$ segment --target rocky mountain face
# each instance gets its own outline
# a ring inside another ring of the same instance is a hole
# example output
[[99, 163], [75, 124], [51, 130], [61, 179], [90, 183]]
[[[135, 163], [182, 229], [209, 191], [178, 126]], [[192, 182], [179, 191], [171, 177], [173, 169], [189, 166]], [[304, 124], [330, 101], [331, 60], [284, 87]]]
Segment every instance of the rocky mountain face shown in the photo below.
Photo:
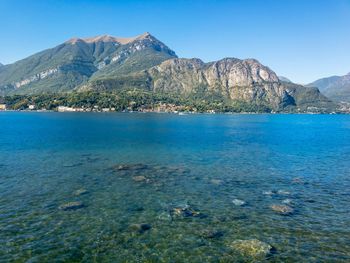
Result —
[[242, 60], [234, 58], [226, 58], [215, 62], [205, 63], [198, 59], [173, 59], [165, 61], [159, 65], [154, 67], [147, 71], [152, 81], [152, 87], [155, 92], [178, 92], [187, 95], [203, 91], [207, 94], [217, 94], [232, 100], [243, 101], [251, 103], [262, 104], [268, 105], [274, 109], [280, 109], [297, 106], [305, 109], [310, 106], [329, 107], [332, 103], [316, 89], [307, 88], [293, 83], [282, 83], [277, 76], [272, 70], [253, 59]]
[[226, 58], [215, 62], [205, 63], [199, 59], [186, 59], [176, 58], [167, 60], [158, 65], [146, 70], [127, 76], [115, 76], [108, 78], [92, 81], [86, 85], [79, 87], [80, 91], [86, 90], [105, 91], [121, 88], [134, 87], [141, 88], [164, 94], [179, 94], [185, 97], [213, 97], [257, 104], [264, 104], [276, 110], [298, 107], [304, 110], [310, 107], [317, 107], [326, 108], [333, 107], [333, 103], [327, 98], [321, 94], [317, 88], [307, 88], [303, 86], [292, 83], [287, 83], [281, 82], [277, 76], [272, 70], [253, 59], [242, 60], [234, 58]]
[[325, 95], [335, 101], [342, 102], [350, 102], [350, 73], [346, 74], [348, 75], [342, 76], [334, 76], [317, 80], [307, 85], [309, 87], [316, 87], [320, 89]]
[[148, 70], [149, 75], [153, 81], [152, 87], [155, 92], [178, 92], [184, 94], [190, 94], [193, 92], [203, 91], [203, 89], [208, 93], [217, 93], [232, 100], [238, 100], [243, 101], [269, 104], [276, 108], [283, 105], [288, 96], [275, 73], [255, 60], [251, 59], [245, 60], [241, 60], [233, 58], [226, 58], [219, 61], [209, 63], [205, 63], [198, 59], [176, 59], [168, 60]]
[[272, 70], [253, 59], [242, 60], [234, 58], [227, 58], [217, 61], [205, 63], [199, 59], [181, 59], [177, 57], [174, 51], [148, 33], [131, 38], [120, 38], [109, 36], [101, 36], [90, 38], [73, 38], [54, 48], [43, 51], [13, 64], [3, 66], [0, 71], [0, 94], [28, 94], [70, 91], [84, 91], [88, 90], [105, 91], [135, 88], [144, 89], [159, 93], [198, 97], [215, 96], [226, 100], [268, 105], [274, 109], [282, 109], [290, 107], [324, 107], [332, 103], [316, 89], [308, 88], [298, 85], [281, 81]]

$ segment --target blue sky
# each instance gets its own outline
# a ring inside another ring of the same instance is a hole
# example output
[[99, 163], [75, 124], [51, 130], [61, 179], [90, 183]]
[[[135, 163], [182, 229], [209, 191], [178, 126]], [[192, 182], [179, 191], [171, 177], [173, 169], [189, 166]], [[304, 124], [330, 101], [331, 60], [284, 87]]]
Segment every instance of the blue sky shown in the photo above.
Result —
[[169, 46], [181, 57], [198, 57], [205, 61], [213, 61], [224, 57], [255, 58], [272, 69], [278, 74], [288, 77], [296, 82], [307, 83], [319, 78], [332, 75], [343, 75], [350, 72], [350, 0], [216, 0], [150, 1], [72, 0], [39, 0], [35, 1], [23, 0], [0, 0], [1, 33], [0, 38], [0, 63], [8, 64], [42, 50], [55, 46], [72, 37], [84, 37], [105, 34], [117, 36], [133, 36], [148, 31]]

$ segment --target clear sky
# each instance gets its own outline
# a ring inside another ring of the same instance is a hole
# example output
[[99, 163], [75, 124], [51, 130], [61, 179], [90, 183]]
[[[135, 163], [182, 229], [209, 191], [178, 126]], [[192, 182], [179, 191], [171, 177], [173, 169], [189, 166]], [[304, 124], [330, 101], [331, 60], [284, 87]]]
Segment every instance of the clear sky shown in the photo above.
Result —
[[134, 1], [90, 0], [0, 0], [0, 63], [9, 64], [41, 50], [55, 46], [72, 37], [85, 37], [103, 34], [128, 37], [148, 31], [171, 48], [181, 57], [197, 57], [207, 62], [226, 57], [255, 58], [272, 69], [279, 75], [285, 76], [296, 82], [307, 83], [322, 77], [333, 75], [343, 75], [350, 72], [350, 0], [196, 0], [171, 1], [163, 0]]

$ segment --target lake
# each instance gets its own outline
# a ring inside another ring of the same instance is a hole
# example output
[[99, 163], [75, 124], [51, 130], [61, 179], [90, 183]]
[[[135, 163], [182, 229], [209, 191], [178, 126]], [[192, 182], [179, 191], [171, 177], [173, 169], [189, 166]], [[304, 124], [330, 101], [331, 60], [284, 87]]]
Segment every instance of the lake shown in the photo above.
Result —
[[[203, 114], [191, 115], [124, 113], [72, 113], [0, 112], [0, 262], [253, 262], [258, 261], [279, 262], [350, 262], [350, 115], [207, 115]], [[234, 245], [238, 240], [261, 240], [272, 247], [269, 253], [255, 257]], [[287, 211], [274, 211], [281, 207], [291, 209]]]

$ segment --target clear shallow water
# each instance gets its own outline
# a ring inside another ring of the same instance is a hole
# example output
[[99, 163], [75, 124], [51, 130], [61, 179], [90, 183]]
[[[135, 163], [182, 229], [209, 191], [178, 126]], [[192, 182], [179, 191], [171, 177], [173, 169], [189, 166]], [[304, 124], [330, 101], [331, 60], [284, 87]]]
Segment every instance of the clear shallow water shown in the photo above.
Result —
[[[266, 260], [270, 262], [350, 262], [350, 116], [332, 115], [189, 115], [183, 116], [163, 114], [24, 113], [8, 112], [0, 115], [0, 262], [252, 262], [230, 247], [235, 240], [256, 238], [273, 246], [277, 251]], [[286, 199], [291, 199], [294, 213], [288, 216], [277, 214], [269, 206], [273, 204], [280, 204]], [[174, 208], [183, 208], [187, 206], [202, 216], [183, 216], [174, 214]], [[73, 201], [83, 202], [84, 207], [75, 210], [65, 211], [58, 206]], [[123, 170], [113, 168], [125, 164], [142, 164], [148, 166]], [[151, 230], [135, 231], [133, 224], [150, 223]], [[290, 193], [267, 195], [263, 192], [279, 190]], [[247, 205], [239, 206], [232, 203], [235, 198], [245, 201]], [[79, 189], [87, 189], [87, 193], [80, 195], [74, 193]], [[213, 236], [207, 233], [220, 233]]]

